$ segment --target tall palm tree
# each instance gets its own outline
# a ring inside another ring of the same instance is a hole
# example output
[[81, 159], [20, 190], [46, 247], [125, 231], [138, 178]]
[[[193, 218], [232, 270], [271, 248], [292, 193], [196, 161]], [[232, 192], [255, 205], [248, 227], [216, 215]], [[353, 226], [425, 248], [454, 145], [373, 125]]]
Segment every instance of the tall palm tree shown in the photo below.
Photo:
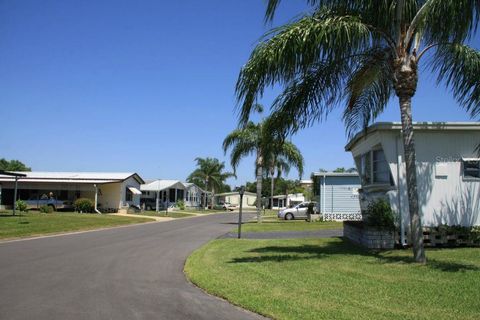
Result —
[[[297, 147], [292, 143], [284, 140], [282, 136], [273, 134], [268, 119], [256, 124], [250, 121], [242, 128], [237, 129], [231, 132], [223, 141], [223, 149], [225, 154], [229, 148], [232, 148], [230, 157], [232, 167], [235, 171], [241, 159], [246, 156], [251, 155], [255, 155], [256, 188], [257, 198], [256, 205], [258, 222], [261, 222], [261, 203], [262, 193], [263, 173], [265, 169], [269, 170], [271, 165], [276, 165], [281, 163], [274, 159], [281, 159], [286, 163], [293, 165], [298, 169], [301, 175], [303, 171], [303, 157]], [[262, 112], [262, 107], [257, 105], [256, 110]]]
[[[214, 205], [214, 199], [215, 191], [220, 189], [224, 184], [225, 180], [230, 177], [234, 176], [234, 174], [229, 172], [225, 172], [225, 166], [224, 162], [220, 162], [217, 158], [203, 158], [197, 157], [195, 160], [197, 164], [197, 168], [187, 177], [187, 182], [201, 182], [199, 184], [204, 186], [205, 190], [209, 190], [212, 194], [211, 199], [211, 204], [212, 210]], [[204, 202], [204, 207], [208, 206], [207, 205], [207, 195], [205, 195]]]
[[225, 154], [229, 148], [232, 147], [230, 158], [231, 158], [231, 165], [235, 172], [241, 159], [246, 156], [251, 155], [255, 155], [255, 163], [257, 199], [256, 203], [257, 215], [257, 221], [261, 223], [261, 200], [262, 182], [264, 163], [264, 149], [266, 146], [266, 139], [264, 130], [265, 124], [264, 122], [256, 124], [250, 121], [242, 128], [233, 131], [223, 140], [223, 149]]
[[[365, 127], [382, 112], [390, 99], [396, 95], [399, 101], [406, 166], [407, 188], [414, 259], [422, 263], [426, 263], [418, 201], [415, 162], [415, 149], [411, 107], [411, 101], [416, 91], [421, 62], [427, 60], [423, 66], [436, 73], [438, 82], [450, 88], [458, 102], [474, 117], [480, 116], [480, 53], [466, 44], [475, 33], [480, 15], [480, 0], [307, 0], [311, 10], [308, 14], [267, 34], [256, 47], [239, 75], [236, 90], [241, 109], [241, 122], [246, 124], [253, 104], [262, 96], [266, 87], [279, 84], [285, 87], [273, 104], [274, 117], [279, 125], [284, 125], [292, 132], [323, 119], [334, 106], [345, 105], [344, 119], [349, 136]], [[266, 20], [272, 19], [281, 0], [269, 0], [266, 12]]]
[[291, 166], [293, 166], [297, 169], [300, 179], [303, 174], [304, 159], [299, 149], [293, 143], [288, 141], [280, 140], [280, 144], [276, 145], [270, 153], [266, 158], [265, 165], [266, 163], [266, 171], [270, 176], [271, 181], [270, 208], [273, 208], [274, 187], [275, 181], [275, 171], [277, 174], [277, 178], [281, 178], [280, 177], [282, 173], [288, 174], [290, 170]]

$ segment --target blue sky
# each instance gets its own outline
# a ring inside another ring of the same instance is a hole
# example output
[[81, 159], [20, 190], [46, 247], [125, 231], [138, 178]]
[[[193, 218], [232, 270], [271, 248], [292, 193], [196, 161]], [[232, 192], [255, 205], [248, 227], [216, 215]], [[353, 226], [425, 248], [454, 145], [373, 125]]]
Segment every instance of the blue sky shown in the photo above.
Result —
[[[262, 0], [159, 1], [155, 0], [130, 1], [112, 0], [84, 1], [64, 0], [60, 1], [2, 0], [0, 6], [0, 157], [21, 160], [37, 171], [135, 171], [145, 178], [183, 179], [193, 170], [195, 157], [216, 157], [229, 164], [221, 149], [222, 138], [236, 127], [234, 87], [240, 69], [258, 40], [272, 25], [265, 25], [263, 21], [265, 6]], [[327, 121], [300, 132], [291, 139], [302, 151], [306, 161], [306, 176], [320, 168], [333, 169], [340, 166], [351, 167], [353, 162], [350, 154], [343, 151], [346, 139], [339, 111], [331, 113]], [[448, 91], [435, 85], [435, 78], [429, 74], [423, 74], [414, 101], [414, 121], [468, 121], [469, 117], [457, 105]], [[284, 1], [273, 25], [280, 24], [306, 10], [303, 1]], [[233, 186], [253, 180], [253, 158], [246, 158], [238, 169], [238, 178], [227, 181]], [[396, 101], [392, 101], [380, 121], [396, 121], [400, 119]], [[268, 92], [262, 102], [268, 106], [274, 94]], [[291, 171], [290, 178], [298, 177], [296, 171]]]

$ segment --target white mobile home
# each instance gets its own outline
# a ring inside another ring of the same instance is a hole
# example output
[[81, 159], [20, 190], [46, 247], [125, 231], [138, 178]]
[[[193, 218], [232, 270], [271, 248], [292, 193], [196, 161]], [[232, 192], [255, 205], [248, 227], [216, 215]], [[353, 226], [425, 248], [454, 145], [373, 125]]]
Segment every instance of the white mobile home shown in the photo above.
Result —
[[[218, 205], [219, 204], [228, 203], [239, 206], [240, 202], [240, 196], [238, 192], [229, 192], [225, 193], [217, 194], [213, 197], [215, 198], [214, 203]], [[256, 205], [256, 194], [254, 193], [249, 192], [245, 192], [243, 197], [243, 201], [242, 204], [243, 208], [254, 208]]]
[[[143, 179], [136, 173], [110, 173], [88, 172], [21, 172], [27, 176], [23, 177], [18, 180], [18, 190], [17, 199], [26, 200], [34, 200], [48, 194], [53, 194], [55, 198], [59, 200], [73, 202], [79, 198], [88, 198], [93, 201], [97, 200], [97, 208], [101, 211], [113, 212], [122, 209], [127, 208], [131, 205], [139, 205], [141, 193], [139, 189], [141, 183], [144, 183]], [[0, 207], [9, 208], [13, 206], [14, 186], [14, 177], [4, 175], [0, 175]]]
[[180, 200], [184, 202], [186, 207], [201, 207], [204, 202], [204, 198], [207, 193], [195, 184], [191, 183], [186, 183], [179, 180], [175, 180], [157, 179], [141, 185], [140, 189], [142, 192], [142, 200], [146, 205], [146, 209], [151, 210], [155, 209], [157, 200], [158, 198], [158, 203], [163, 206], [173, 204]]
[[[476, 149], [480, 142], [480, 123], [418, 123], [414, 124], [419, 205], [423, 226], [437, 226], [442, 224], [453, 225], [471, 226], [480, 224], [479, 206], [480, 196], [480, 157]], [[354, 158], [361, 177], [360, 203], [363, 210], [370, 201], [380, 197], [388, 199], [394, 211], [399, 213], [402, 232], [402, 243], [406, 243], [404, 235], [409, 231], [409, 215], [403, 146], [400, 123], [378, 123], [371, 126], [365, 131], [358, 134], [346, 145], [345, 149], [351, 152]]]
[[273, 197], [273, 204], [272, 209], [276, 210], [281, 209], [292, 207], [296, 205], [305, 201], [305, 196], [301, 193], [297, 193], [295, 194], [281, 195], [277, 195]]
[[323, 216], [324, 220], [335, 220], [339, 221], [358, 220], [362, 219], [359, 200], [360, 178], [357, 173], [317, 172], [319, 173], [314, 173], [314, 178], [317, 182], [318, 187], [315, 191], [318, 203], [318, 210]]

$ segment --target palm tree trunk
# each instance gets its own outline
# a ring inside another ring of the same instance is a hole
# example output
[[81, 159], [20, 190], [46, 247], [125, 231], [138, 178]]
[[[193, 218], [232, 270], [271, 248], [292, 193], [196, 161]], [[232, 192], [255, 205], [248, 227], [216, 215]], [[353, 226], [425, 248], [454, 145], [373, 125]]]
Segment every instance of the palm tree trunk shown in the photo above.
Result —
[[274, 174], [274, 170], [273, 170], [269, 173], [271, 173], [271, 192], [270, 209], [274, 210], [273, 209], [274, 192], [274, 178], [275, 180]]
[[411, 239], [413, 247], [414, 258], [416, 262], [422, 263], [426, 262], [423, 239], [423, 234], [420, 214], [419, 211], [416, 172], [416, 161], [414, 137], [411, 108], [411, 96], [399, 96], [402, 125], [402, 131], [406, 169], [407, 190], [409, 205], [411, 232]]
[[416, 91], [418, 79], [417, 61], [415, 56], [408, 55], [400, 48], [400, 57], [394, 61], [395, 79], [394, 83], [396, 94], [399, 98], [402, 127], [402, 132], [406, 169], [407, 192], [409, 205], [411, 236], [411, 240], [413, 247], [414, 260], [419, 263], [426, 263], [423, 239], [423, 234], [420, 214], [419, 210], [417, 186], [416, 171], [416, 161], [414, 137], [411, 108], [411, 100]]
[[208, 178], [206, 178], [205, 181], [205, 190], [203, 202], [203, 208], [205, 209], [207, 208], [207, 204], [208, 192], [207, 193], [208, 187]]
[[213, 211], [214, 207], [214, 198], [215, 190], [213, 186], [212, 185], [211, 194], [212, 194], [211, 199], [211, 208]]
[[258, 167], [256, 168], [257, 172], [256, 171], [257, 187], [256, 201], [257, 217], [257, 221], [260, 223], [262, 219], [261, 214], [261, 207], [262, 187], [262, 176], [263, 160], [259, 150], [257, 153], [256, 166]]

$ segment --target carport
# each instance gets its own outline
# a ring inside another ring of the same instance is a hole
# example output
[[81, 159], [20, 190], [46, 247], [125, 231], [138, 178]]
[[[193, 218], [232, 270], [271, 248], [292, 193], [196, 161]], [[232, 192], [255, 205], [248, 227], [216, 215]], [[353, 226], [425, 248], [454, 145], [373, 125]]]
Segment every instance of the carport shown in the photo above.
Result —
[[155, 193], [156, 207], [156, 211], [159, 212], [160, 210], [160, 200], [167, 205], [170, 203], [175, 203], [179, 200], [184, 200], [186, 186], [181, 181], [177, 180], [156, 180], [146, 184], [140, 185], [140, 190], [148, 195], [151, 193]]
[[[13, 215], [17, 214], [16, 213], [16, 206], [15, 204], [17, 196], [18, 186], [18, 179], [22, 177], [26, 177], [26, 174], [22, 173], [5, 171], [4, 170], [0, 170], [0, 174], [2, 175], [9, 176], [13, 176], [15, 181], [14, 184], [14, 188], [13, 207]], [[0, 183], [0, 206], [1, 206], [2, 186]]]

